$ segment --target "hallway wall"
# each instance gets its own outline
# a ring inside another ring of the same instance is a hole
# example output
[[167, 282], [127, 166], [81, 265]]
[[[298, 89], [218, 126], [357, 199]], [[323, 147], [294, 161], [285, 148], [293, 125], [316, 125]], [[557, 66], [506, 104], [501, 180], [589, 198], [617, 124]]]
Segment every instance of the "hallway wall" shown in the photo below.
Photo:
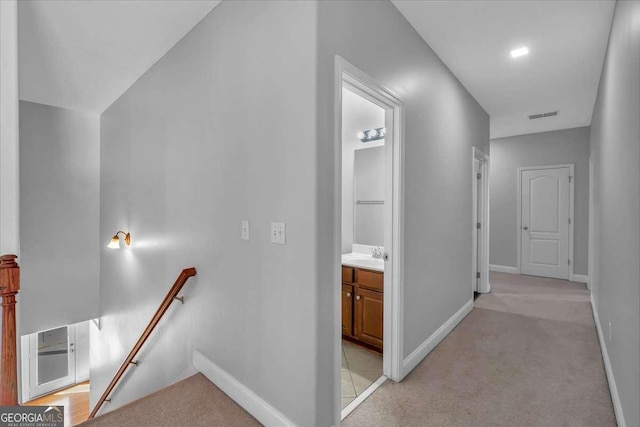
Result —
[[589, 149], [590, 127], [581, 127], [570, 129], [522, 135], [491, 140], [490, 203], [490, 264], [511, 267], [517, 267], [517, 183], [517, 167], [568, 164], [575, 164], [574, 202], [574, 274], [588, 275], [589, 181]]
[[[593, 238], [592, 292], [614, 378], [609, 378], [610, 386], [619, 396], [619, 406], [615, 408], [620, 426], [640, 426], [640, 333], [640, 184], [640, 1], [617, 1], [610, 36], [591, 126], [591, 154], [594, 165]], [[608, 338], [609, 323], [613, 334]]]
[[[391, 2], [342, 2], [320, 1], [318, 5], [318, 85], [317, 220], [317, 272], [320, 284], [318, 300], [319, 324], [319, 388], [321, 409], [333, 403], [333, 382], [327, 373], [333, 369], [333, 349], [328, 345], [334, 338], [333, 307], [335, 292], [333, 273], [340, 254], [334, 252], [333, 239], [334, 227], [341, 217], [335, 217], [333, 191], [334, 187], [335, 153], [332, 132], [334, 128], [334, 79], [335, 55], [339, 55], [403, 98], [405, 108], [403, 161], [404, 165], [404, 269], [401, 274], [404, 282], [404, 342], [400, 355], [405, 360], [462, 307], [472, 299], [472, 145], [489, 154], [489, 116], [400, 13]], [[336, 420], [322, 418], [322, 425], [329, 425]], [[425, 355], [418, 350], [417, 357]]]
[[[223, 2], [101, 116], [101, 239], [108, 238], [117, 228], [132, 231], [132, 248], [101, 252], [101, 332], [92, 333], [92, 404], [97, 399], [181, 268], [195, 264], [199, 275], [185, 285], [186, 305], [175, 305], [140, 355], [142, 362], [115, 392], [108, 411], [190, 374], [190, 354], [196, 348], [297, 425], [326, 426], [334, 424], [334, 357], [333, 274], [339, 254], [333, 251], [334, 207], [333, 80], [334, 54], [341, 55], [398, 93], [406, 102], [405, 143], [405, 329], [403, 359], [409, 355], [472, 298], [471, 283], [472, 236], [471, 225], [472, 145], [489, 152], [489, 117], [390, 2]], [[270, 221], [286, 222], [287, 245], [269, 244]], [[251, 220], [251, 241], [240, 241], [240, 220]], [[352, 23], [363, 20], [379, 29], [375, 32]]]
[[20, 201], [21, 279], [19, 336], [51, 328], [95, 318], [98, 314], [100, 256], [99, 251], [99, 183], [100, 167], [99, 150], [100, 140], [99, 117], [93, 114], [28, 102], [20, 101]]
[[[120, 229], [132, 232], [132, 247], [117, 251], [101, 246], [101, 330], [91, 335], [91, 401], [93, 406], [183, 267], [195, 266], [198, 273], [184, 288], [185, 304], [174, 304], [140, 354], [141, 364], [127, 375], [104, 410], [110, 410], [166, 386], [192, 373], [192, 353], [196, 349], [299, 426], [316, 426], [316, 299], [315, 223], [316, 219], [315, 108], [316, 9], [313, 2], [222, 2], [127, 91], [101, 116], [101, 201], [100, 236], [103, 242]], [[269, 243], [271, 222], [286, 222], [286, 246]], [[250, 220], [250, 241], [241, 240], [241, 220]]]

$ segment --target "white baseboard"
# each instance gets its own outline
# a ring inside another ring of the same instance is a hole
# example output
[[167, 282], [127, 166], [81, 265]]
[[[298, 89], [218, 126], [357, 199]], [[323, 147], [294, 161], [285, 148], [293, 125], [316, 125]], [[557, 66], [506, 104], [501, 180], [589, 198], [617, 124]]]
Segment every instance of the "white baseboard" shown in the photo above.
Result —
[[214, 363], [199, 351], [194, 349], [193, 360], [194, 367], [260, 422], [267, 427], [276, 426], [295, 427], [295, 424], [284, 415], [224, 370]]
[[588, 276], [579, 274], [573, 274], [570, 278], [571, 281], [575, 282], [588, 284], [589, 283], [588, 278]]
[[403, 361], [402, 368], [401, 378], [403, 378], [407, 375], [434, 349], [466, 316], [473, 308], [474, 305], [473, 298], [466, 303], [449, 319]]
[[489, 270], [491, 271], [507, 273], [514, 274], [519, 274], [518, 268], [516, 267], [498, 265], [494, 265], [490, 264], [489, 266]]
[[90, 379], [89, 374], [85, 375], [77, 377], [76, 378], [75, 384], [79, 384], [83, 382], [89, 381]]
[[601, 351], [603, 359], [611, 397], [617, 422], [619, 427], [626, 427], [626, 424], [616, 384], [606, 346], [604, 337], [593, 295], [591, 295], [591, 304], [596, 328], [600, 344]]

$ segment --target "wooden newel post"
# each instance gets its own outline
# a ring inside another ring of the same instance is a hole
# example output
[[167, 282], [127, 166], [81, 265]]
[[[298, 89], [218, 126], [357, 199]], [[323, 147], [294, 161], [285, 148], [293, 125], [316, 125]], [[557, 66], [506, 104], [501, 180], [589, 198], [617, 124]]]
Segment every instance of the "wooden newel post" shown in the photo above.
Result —
[[20, 287], [20, 270], [16, 261], [17, 255], [4, 255], [0, 257], [0, 295], [2, 299], [1, 305], [2, 309], [2, 339], [1, 356], [0, 379], [0, 406], [8, 406], [17, 405], [18, 401], [17, 382], [17, 348], [16, 325], [16, 313], [15, 309], [16, 301], [16, 295], [19, 291]]

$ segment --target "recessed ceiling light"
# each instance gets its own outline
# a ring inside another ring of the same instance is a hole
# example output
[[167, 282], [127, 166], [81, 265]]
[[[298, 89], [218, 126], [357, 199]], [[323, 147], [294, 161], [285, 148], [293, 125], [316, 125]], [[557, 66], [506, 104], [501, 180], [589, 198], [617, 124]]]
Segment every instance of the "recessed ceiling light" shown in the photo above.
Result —
[[522, 47], [511, 51], [510, 53], [513, 58], [516, 58], [521, 56], [528, 55], [529, 51], [527, 47]]

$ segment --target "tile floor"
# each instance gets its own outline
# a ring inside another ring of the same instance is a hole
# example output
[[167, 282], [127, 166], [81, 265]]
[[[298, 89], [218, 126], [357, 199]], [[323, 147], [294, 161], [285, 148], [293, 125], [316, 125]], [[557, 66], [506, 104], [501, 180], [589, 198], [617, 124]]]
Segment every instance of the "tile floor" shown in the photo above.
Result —
[[342, 356], [341, 387], [342, 407], [343, 409], [374, 382], [382, 376], [383, 372], [382, 366], [383, 360], [382, 356], [378, 353], [352, 343], [348, 341], [342, 340]]

